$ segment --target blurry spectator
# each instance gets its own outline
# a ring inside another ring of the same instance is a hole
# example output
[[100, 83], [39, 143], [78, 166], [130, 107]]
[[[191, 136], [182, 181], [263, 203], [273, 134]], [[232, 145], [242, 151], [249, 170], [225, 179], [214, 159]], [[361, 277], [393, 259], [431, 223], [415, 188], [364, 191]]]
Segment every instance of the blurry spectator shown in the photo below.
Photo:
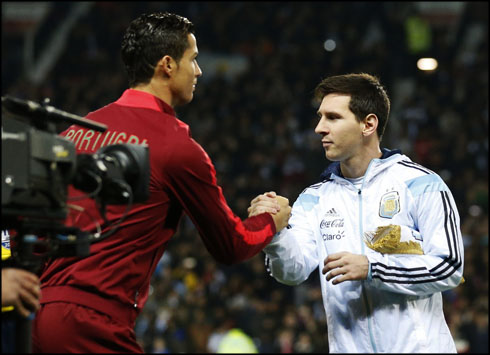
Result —
[[223, 336], [220, 341], [218, 346], [217, 353], [258, 353], [257, 349], [252, 339], [245, 333], [240, 329], [234, 328], [227, 331]]
[[463, 320], [461, 325], [459, 331], [468, 342], [469, 345], [468, 350], [469, 353], [488, 353], [488, 297], [481, 297], [476, 306], [472, 307], [469, 317]]

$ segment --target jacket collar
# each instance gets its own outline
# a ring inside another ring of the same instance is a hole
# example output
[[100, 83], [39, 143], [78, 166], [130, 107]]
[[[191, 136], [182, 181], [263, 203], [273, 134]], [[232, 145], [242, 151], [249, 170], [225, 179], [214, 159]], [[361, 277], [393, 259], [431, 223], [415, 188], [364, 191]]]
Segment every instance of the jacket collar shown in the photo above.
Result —
[[175, 117], [175, 112], [173, 108], [162, 100], [155, 96], [149, 93], [138, 90], [132, 89], [126, 89], [121, 96], [115, 103], [124, 106], [139, 108], [144, 108], [153, 110], [157, 111], [171, 115]]
[[[340, 166], [340, 162], [332, 162], [323, 172], [320, 177], [322, 181], [326, 180], [330, 180], [332, 176], [331, 177], [332, 174], [342, 178], [344, 178], [344, 177], [341, 172]], [[382, 156], [378, 159], [376, 160], [384, 160], [396, 154], [400, 154], [401, 155], [402, 153], [400, 149], [396, 149], [390, 150], [386, 148], [381, 148]]]

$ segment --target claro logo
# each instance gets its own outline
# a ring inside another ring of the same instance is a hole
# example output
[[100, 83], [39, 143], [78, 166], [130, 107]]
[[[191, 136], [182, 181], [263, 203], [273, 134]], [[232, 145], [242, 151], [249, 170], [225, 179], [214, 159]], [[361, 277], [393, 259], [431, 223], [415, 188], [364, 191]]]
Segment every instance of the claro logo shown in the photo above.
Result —
[[334, 234], [322, 233], [322, 236], [323, 240], [327, 241], [328, 240], [332, 240], [336, 239], [339, 240], [344, 237], [344, 235], [345, 231], [343, 230], [341, 231], [338, 232], [340, 233]]

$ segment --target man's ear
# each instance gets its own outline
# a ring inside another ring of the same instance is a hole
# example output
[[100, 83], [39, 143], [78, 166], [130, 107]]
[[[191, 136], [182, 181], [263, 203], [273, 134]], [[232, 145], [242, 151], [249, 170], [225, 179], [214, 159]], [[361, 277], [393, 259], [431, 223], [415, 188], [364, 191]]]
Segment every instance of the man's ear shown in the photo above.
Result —
[[366, 116], [363, 121], [364, 125], [364, 127], [362, 133], [364, 137], [367, 137], [371, 135], [376, 132], [378, 125], [379, 121], [377, 116], [376, 115], [371, 113]]
[[177, 67], [177, 63], [175, 61], [171, 56], [167, 55], [163, 56], [158, 62], [156, 67], [157, 73], [158, 75], [158, 71], [163, 77], [169, 78], [174, 74]]

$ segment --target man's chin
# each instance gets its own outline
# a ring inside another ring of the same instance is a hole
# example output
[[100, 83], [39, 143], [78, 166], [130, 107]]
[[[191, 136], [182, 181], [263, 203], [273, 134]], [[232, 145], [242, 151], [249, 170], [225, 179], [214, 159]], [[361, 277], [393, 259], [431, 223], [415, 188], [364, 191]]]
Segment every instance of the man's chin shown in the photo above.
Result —
[[325, 155], [328, 160], [332, 162], [337, 161], [341, 160], [340, 159], [337, 155], [332, 153], [332, 152], [325, 151]]
[[186, 104], [190, 103], [193, 99], [194, 95], [194, 93], [192, 93], [187, 97], [185, 98]]
[[175, 105], [176, 106], [182, 106], [187, 104], [191, 102], [193, 98], [193, 94], [189, 96], [191, 97], [185, 97], [187, 98], [182, 97], [179, 99]]

